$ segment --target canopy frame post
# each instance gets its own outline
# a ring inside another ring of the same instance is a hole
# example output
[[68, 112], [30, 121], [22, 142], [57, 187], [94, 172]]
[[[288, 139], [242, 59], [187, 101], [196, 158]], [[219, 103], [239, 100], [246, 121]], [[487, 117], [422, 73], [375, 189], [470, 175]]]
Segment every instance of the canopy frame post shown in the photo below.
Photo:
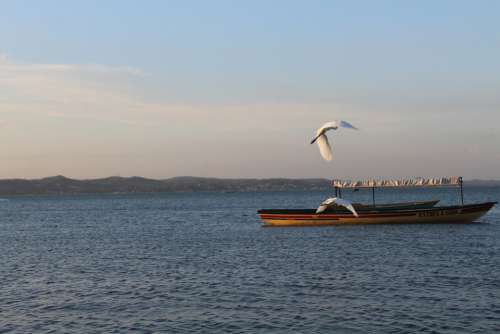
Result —
[[459, 177], [460, 194], [461, 198], [461, 202], [462, 206], [464, 206], [464, 202], [463, 189], [463, 181], [462, 177]]
[[376, 206], [375, 199], [375, 188], [373, 185], [372, 190], [372, 202], [374, 207]]
[[335, 197], [338, 197], [338, 187], [334, 187], [335, 191]]

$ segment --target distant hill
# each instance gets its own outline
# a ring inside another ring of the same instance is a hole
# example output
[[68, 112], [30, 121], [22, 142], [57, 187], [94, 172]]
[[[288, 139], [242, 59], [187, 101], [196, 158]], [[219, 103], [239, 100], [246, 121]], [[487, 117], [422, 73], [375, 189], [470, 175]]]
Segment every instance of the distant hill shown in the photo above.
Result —
[[[6, 179], [0, 180], [0, 196], [13, 195], [58, 194], [112, 193], [137, 193], [170, 192], [216, 191], [227, 192], [278, 191], [322, 191], [331, 190], [330, 179], [288, 179], [282, 178], [260, 179], [227, 179], [192, 177], [178, 177], [162, 180], [158, 180], [139, 177], [112, 177], [97, 179], [82, 180], [72, 179], [62, 176], [56, 176], [39, 179]], [[465, 182], [465, 186], [500, 186], [500, 180], [471, 180]]]
[[325, 190], [330, 189], [330, 181], [326, 179], [226, 179], [191, 177], [178, 177], [162, 180], [149, 179], [140, 177], [111, 177], [98, 179], [82, 180], [72, 179], [62, 176], [56, 176], [39, 179], [8, 179], [0, 180], [0, 195], [57, 194], [111, 193], [136, 193], [169, 192], [210, 191], [242, 191], [246, 192], [257, 191], [294, 191]]

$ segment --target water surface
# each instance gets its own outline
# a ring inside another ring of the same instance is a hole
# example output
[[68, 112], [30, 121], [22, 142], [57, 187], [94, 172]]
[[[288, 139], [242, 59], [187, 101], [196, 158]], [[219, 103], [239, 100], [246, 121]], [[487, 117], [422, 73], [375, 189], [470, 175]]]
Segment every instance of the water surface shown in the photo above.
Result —
[[[322, 193], [284, 192], [280, 193], [182, 193], [139, 195], [107, 195], [16, 197], [0, 202], [0, 332], [145, 333], [395, 333], [403, 332], [454, 333], [490, 333], [500, 331], [500, 207], [496, 207], [478, 223], [462, 225], [401, 225], [310, 227], [304, 228], [262, 228], [256, 214], [259, 208], [313, 208], [329, 194]], [[448, 204], [458, 203], [458, 193], [454, 188], [405, 191], [377, 191], [379, 202], [439, 198]], [[500, 188], [469, 188], [464, 195], [467, 202], [500, 200]], [[344, 193], [345, 198], [371, 202], [371, 192]]]

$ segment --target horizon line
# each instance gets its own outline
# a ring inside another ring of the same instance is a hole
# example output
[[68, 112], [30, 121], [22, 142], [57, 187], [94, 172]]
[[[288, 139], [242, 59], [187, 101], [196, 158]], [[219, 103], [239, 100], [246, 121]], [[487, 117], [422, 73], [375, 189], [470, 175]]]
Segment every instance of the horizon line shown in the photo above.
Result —
[[[336, 178], [316, 177], [226, 177], [198, 176], [188, 175], [184, 175], [162, 178], [149, 177], [137, 175], [127, 176], [113, 175], [102, 177], [80, 178], [70, 177], [60, 174], [42, 177], [29, 177], [21, 178], [17, 177], [13, 178], [0, 178], [0, 181], [22, 180], [29, 181], [52, 179], [58, 178], [77, 181], [87, 181], [109, 179], [113, 178], [128, 179], [137, 178], [149, 180], [162, 181], [181, 178], [212, 179], [223, 180], [271, 180], [275, 179], [288, 180], [332, 180]], [[484, 179], [480, 178], [464, 178], [464, 181], [479, 181], [484, 182], [489, 181], [500, 182], [500, 179], [496, 179], [488, 178]], [[382, 178], [359, 178], [355, 180], [379, 180]], [[399, 178], [397, 177], [393, 179], [414, 179], [420, 177], [411, 177]], [[341, 179], [345, 181], [350, 179]]]

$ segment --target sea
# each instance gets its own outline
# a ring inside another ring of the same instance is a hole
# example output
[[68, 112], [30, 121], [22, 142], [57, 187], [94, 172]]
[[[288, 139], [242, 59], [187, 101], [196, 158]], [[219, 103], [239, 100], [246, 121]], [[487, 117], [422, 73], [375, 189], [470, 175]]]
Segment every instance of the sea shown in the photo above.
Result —
[[[263, 208], [314, 208], [332, 192], [204, 192], [186, 193], [32, 196], [5, 197], [0, 200], [0, 333], [500, 333], [500, 206], [496, 206], [477, 223], [457, 225], [399, 225], [263, 228], [256, 212]], [[376, 190], [377, 203], [441, 198], [441, 204], [457, 204], [461, 200], [457, 189], [437, 189]], [[500, 200], [500, 187], [464, 187], [464, 198], [467, 203]], [[355, 202], [371, 203], [371, 191], [343, 192], [343, 197]]]

